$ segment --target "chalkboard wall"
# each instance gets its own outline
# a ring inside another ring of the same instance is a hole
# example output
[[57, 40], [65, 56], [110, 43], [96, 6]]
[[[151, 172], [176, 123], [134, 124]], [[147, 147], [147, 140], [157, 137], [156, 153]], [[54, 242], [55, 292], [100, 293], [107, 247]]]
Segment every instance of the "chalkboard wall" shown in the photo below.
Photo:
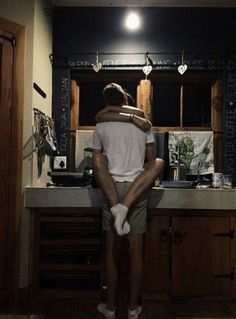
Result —
[[53, 14], [53, 50], [52, 54], [53, 68], [53, 116], [56, 121], [56, 127], [59, 144], [61, 154], [69, 155], [70, 96], [69, 91], [71, 70], [75, 68], [90, 68], [96, 57], [94, 53], [100, 51], [104, 64], [108, 66], [113, 63], [115, 68], [121, 61], [122, 67], [126, 65], [132, 69], [144, 63], [143, 55], [146, 51], [153, 53], [152, 58], [160, 70], [169, 68], [180, 63], [182, 50], [184, 50], [186, 59], [190, 68], [202, 70], [217, 69], [221, 70], [225, 80], [224, 109], [224, 172], [232, 174], [234, 178], [234, 184], [236, 184], [236, 67], [236, 9], [230, 8], [135, 8], [142, 16], [142, 28], [137, 32], [131, 33], [126, 31], [123, 25], [124, 18], [127, 8], [121, 8], [99, 7], [95, 8], [79, 7], [55, 7]]

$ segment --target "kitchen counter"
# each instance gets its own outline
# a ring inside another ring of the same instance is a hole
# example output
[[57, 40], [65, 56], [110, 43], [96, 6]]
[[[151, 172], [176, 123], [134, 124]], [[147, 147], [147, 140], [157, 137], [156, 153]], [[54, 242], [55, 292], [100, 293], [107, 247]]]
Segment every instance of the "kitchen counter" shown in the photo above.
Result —
[[[168, 209], [189, 209], [224, 210], [236, 210], [236, 189], [215, 189], [211, 188], [205, 189], [187, 189], [165, 188], [153, 188], [150, 190], [149, 207], [151, 208]], [[103, 200], [103, 196], [100, 190], [89, 187], [25, 187], [24, 204], [26, 208], [49, 207], [100, 207]]]
[[[236, 255], [235, 245], [236, 221], [236, 190], [202, 189], [151, 188], [150, 195], [147, 229], [144, 244], [144, 283], [143, 294], [146, 299], [170, 298], [174, 296], [189, 297], [209, 297], [236, 298], [236, 282], [232, 280], [235, 275]], [[86, 296], [92, 298], [99, 296], [102, 283], [99, 279], [104, 278], [102, 256], [105, 252], [104, 236], [101, 235], [101, 212], [99, 208], [104, 200], [100, 190], [87, 187], [26, 187], [25, 192], [25, 205], [27, 213], [31, 220], [31, 241], [30, 250], [31, 260], [32, 296], [38, 300], [42, 298], [77, 298]], [[88, 283], [88, 290], [84, 291], [83, 275]], [[121, 286], [125, 285], [126, 276], [121, 276]], [[172, 269], [171, 276], [168, 269]]]

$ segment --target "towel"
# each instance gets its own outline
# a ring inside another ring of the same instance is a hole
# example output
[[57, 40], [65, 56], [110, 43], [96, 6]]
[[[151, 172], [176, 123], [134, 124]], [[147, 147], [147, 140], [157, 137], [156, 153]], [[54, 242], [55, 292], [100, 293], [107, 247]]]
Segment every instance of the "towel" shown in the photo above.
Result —
[[168, 144], [169, 152], [169, 160], [170, 166], [174, 166], [177, 163], [187, 166], [189, 176], [190, 175], [202, 175], [207, 174], [214, 173], [214, 167], [213, 144], [213, 132], [211, 131], [192, 132], [186, 131], [170, 131], [169, 134]]

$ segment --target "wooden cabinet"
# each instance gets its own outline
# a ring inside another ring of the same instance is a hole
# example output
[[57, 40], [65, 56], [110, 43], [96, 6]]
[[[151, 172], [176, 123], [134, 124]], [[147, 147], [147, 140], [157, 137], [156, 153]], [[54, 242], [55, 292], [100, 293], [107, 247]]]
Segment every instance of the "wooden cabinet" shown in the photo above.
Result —
[[234, 226], [232, 222], [233, 219], [225, 212], [221, 212], [203, 211], [188, 211], [166, 210], [157, 212], [151, 211], [149, 215], [148, 225], [148, 229], [145, 242], [145, 267], [144, 290], [146, 296], [155, 294], [169, 296], [231, 296], [234, 285], [234, 268], [232, 248], [235, 249], [233, 244], [234, 238]]
[[230, 217], [174, 217], [172, 220], [172, 229], [173, 233], [172, 246], [172, 275], [171, 279], [172, 283], [171, 295], [204, 295], [209, 296], [226, 295], [230, 295], [230, 287], [232, 278], [230, 260], [230, 230]]
[[161, 216], [149, 215], [147, 223], [147, 230], [145, 235], [144, 244], [144, 274], [143, 289], [146, 294], [168, 295], [170, 290], [169, 261], [169, 217], [165, 216]]
[[[236, 248], [234, 234], [236, 219], [229, 211], [188, 210], [150, 209], [148, 215], [147, 231], [145, 235], [144, 246], [144, 279], [143, 284], [144, 298], [197, 297], [213, 297], [236, 298], [236, 289], [234, 279], [234, 269], [236, 261]], [[37, 208], [32, 211], [32, 257], [31, 272], [32, 294], [33, 298], [63, 296], [67, 298], [74, 297], [99, 296], [104, 274], [102, 270], [102, 257], [103, 251], [101, 225], [101, 213], [99, 209], [93, 208]], [[127, 256], [124, 252], [119, 286], [123, 292], [127, 290]]]
[[97, 292], [100, 290], [101, 282], [101, 218], [99, 209], [34, 209], [33, 214], [33, 237], [32, 274], [32, 295], [36, 297], [52, 295], [55, 296], [61, 295], [62, 296], [76, 295]]

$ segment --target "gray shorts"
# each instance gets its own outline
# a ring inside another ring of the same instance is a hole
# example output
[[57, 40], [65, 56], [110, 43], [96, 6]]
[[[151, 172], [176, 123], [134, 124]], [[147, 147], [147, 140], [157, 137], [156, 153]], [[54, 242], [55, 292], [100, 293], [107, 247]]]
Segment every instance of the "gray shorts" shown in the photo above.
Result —
[[[145, 232], [146, 230], [147, 204], [148, 204], [148, 191], [146, 191], [137, 201], [128, 212], [127, 219], [131, 227], [130, 234], [141, 234]], [[114, 219], [111, 213], [109, 205], [105, 202], [103, 205], [103, 230], [108, 231], [116, 232], [115, 231], [113, 224], [114, 224]], [[130, 182], [117, 182], [116, 184], [116, 188], [120, 198], [123, 198], [127, 192], [132, 183]]]

